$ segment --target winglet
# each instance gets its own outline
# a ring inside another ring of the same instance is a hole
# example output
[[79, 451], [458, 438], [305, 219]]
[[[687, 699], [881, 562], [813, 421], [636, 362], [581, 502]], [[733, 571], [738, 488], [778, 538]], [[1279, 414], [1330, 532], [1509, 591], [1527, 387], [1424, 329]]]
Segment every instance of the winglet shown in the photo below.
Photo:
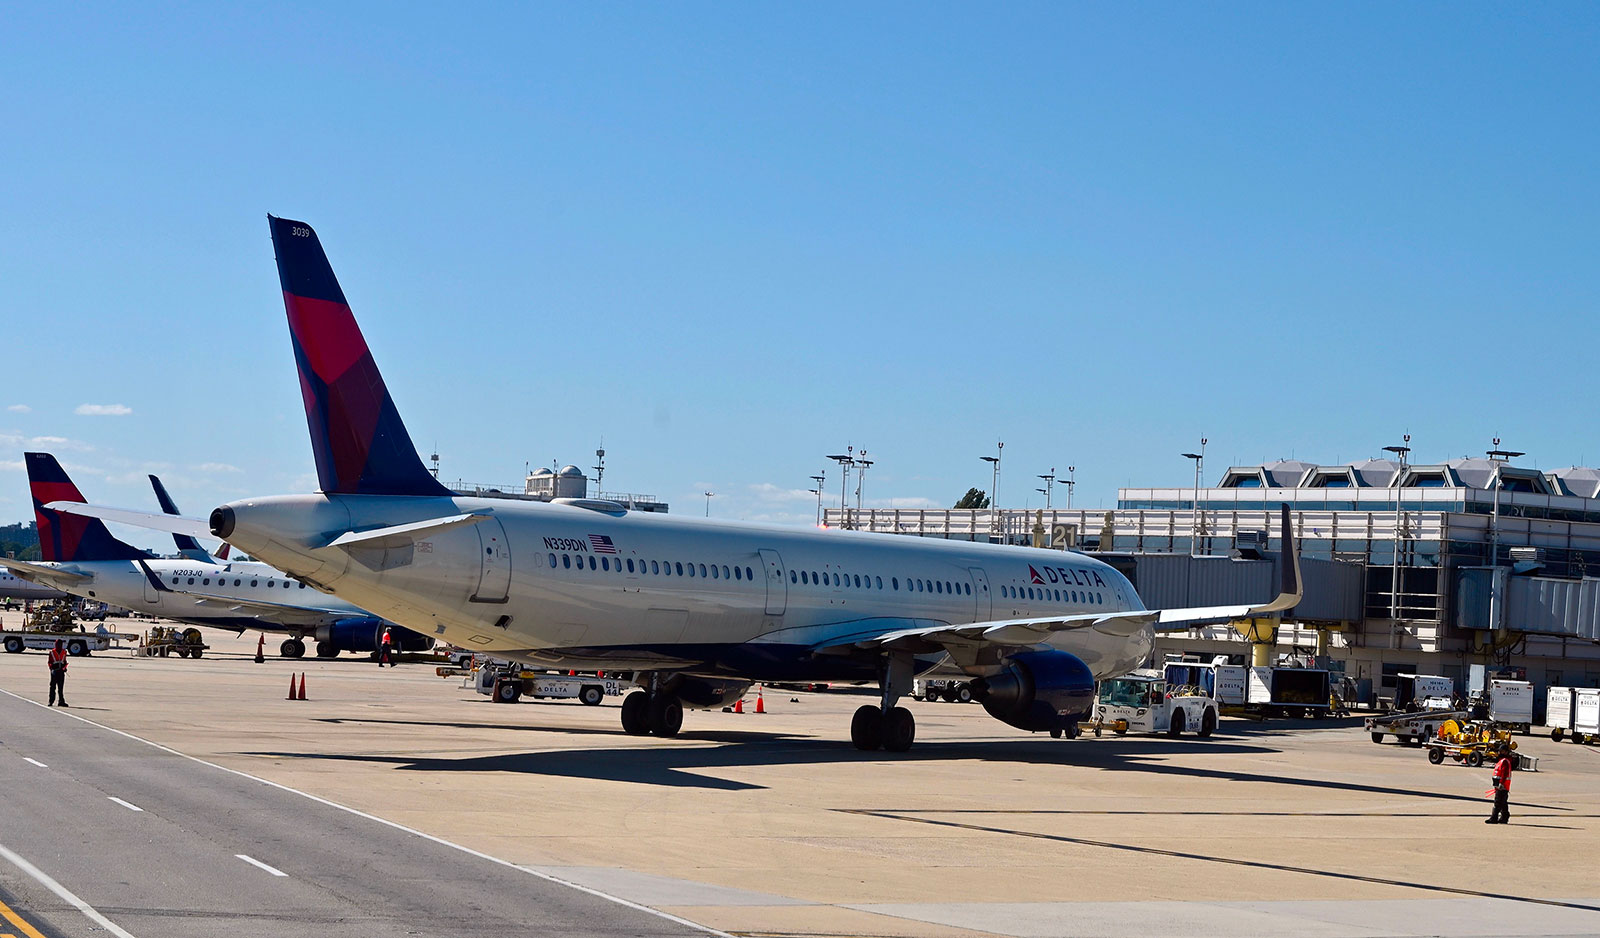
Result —
[[1293, 535], [1289, 504], [1281, 505], [1281, 546], [1279, 570], [1280, 577], [1279, 594], [1270, 602], [1261, 606], [1253, 607], [1249, 612], [1250, 616], [1286, 611], [1296, 606], [1303, 598], [1303, 582], [1300, 565], [1300, 553]]
[[400, 417], [314, 230], [307, 223], [269, 216], [269, 223], [321, 490], [325, 493], [436, 496], [452, 494], [426, 470]]
[[46, 453], [25, 453], [24, 457], [36, 518], [42, 561], [55, 562], [142, 559], [150, 554], [114, 537], [101, 520], [65, 513], [46, 507], [53, 502], [84, 502], [84, 497], [53, 455]]
[[[195, 538], [186, 534], [174, 533], [173, 538], [176, 546], [181, 555], [196, 562], [207, 563], [215, 562], [211, 554], [203, 548]], [[153, 474], [149, 474], [148, 478], [152, 486], [162, 511], [167, 515], [182, 516], [159, 478]]]

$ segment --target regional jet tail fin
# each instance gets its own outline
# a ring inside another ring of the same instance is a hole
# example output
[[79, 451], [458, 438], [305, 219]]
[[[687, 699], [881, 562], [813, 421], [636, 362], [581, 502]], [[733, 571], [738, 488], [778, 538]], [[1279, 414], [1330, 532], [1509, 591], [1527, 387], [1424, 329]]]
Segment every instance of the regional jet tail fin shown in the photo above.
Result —
[[[179, 553], [186, 558], [203, 563], [216, 563], [215, 558], [199, 544], [193, 536], [186, 534], [174, 533], [173, 538]], [[151, 473], [148, 477], [163, 513], [174, 516], [180, 516], [181, 514], [162, 483], [157, 476]]]
[[419, 496], [448, 496], [452, 494], [426, 470], [400, 417], [314, 230], [307, 223], [268, 216], [320, 486], [323, 493]]
[[150, 554], [117, 539], [100, 520], [61, 512], [50, 507], [52, 503], [85, 501], [81, 493], [55, 458], [48, 453], [24, 453], [39, 536], [42, 560], [50, 562], [82, 562], [108, 560], [144, 559]]

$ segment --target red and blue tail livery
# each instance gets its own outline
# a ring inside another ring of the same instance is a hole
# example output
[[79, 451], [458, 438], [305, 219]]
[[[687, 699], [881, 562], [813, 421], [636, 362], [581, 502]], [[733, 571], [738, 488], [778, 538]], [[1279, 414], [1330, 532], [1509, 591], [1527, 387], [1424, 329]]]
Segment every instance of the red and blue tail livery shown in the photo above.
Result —
[[144, 559], [152, 555], [114, 537], [101, 520], [54, 511], [43, 506], [56, 501], [86, 502], [84, 498], [54, 456], [46, 453], [24, 453], [38, 530], [42, 560], [48, 562], [84, 562], [106, 560]]
[[332, 494], [447, 496], [452, 494], [426, 470], [400, 417], [314, 230], [307, 223], [268, 216], [321, 491]]

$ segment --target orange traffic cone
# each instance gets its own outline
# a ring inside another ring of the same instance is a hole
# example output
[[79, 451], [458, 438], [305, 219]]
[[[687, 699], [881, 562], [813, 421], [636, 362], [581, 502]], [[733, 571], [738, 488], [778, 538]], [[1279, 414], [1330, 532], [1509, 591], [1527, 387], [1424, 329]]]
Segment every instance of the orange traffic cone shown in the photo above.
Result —
[[264, 663], [264, 632], [258, 638], [258, 646], [254, 659], [255, 663], [260, 664]]
[[291, 700], [291, 701], [296, 699], [296, 688], [294, 675], [291, 673], [289, 685], [288, 697], [286, 699]]
[[305, 672], [301, 672], [300, 679], [300, 685], [297, 699], [303, 701], [307, 699], [306, 694], [306, 677]]
[[743, 702], [741, 697], [735, 704], [732, 712], [740, 714], [744, 713]]
[[758, 695], [754, 712], [758, 714], [763, 714], [766, 712], [764, 706], [764, 699], [761, 687], [758, 685]]

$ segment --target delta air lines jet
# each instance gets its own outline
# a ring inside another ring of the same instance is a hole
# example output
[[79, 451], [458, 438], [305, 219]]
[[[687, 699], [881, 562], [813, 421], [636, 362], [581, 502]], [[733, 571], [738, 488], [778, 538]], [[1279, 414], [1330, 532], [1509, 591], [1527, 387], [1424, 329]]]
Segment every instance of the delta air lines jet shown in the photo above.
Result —
[[[286, 657], [303, 657], [306, 637], [316, 637], [318, 657], [334, 657], [342, 651], [372, 652], [386, 622], [340, 598], [320, 594], [262, 562], [217, 563], [188, 535], [176, 535], [185, 556], [181, 559], [161, 559], [114, 537], [101, 520], [63, 513], [48, 507], [48, 502], [82, 502], [82, 495], [53, 455], [27, 452], [25, 462], [33, 497], [43, 562], [36, 563], [0, 558], [0, 564], [16, 575], [81, 596], [189, 623], [241, 631], [248, 629], [288, 634], [279, 651]], [[419, 651], [432, 647], [432, 638], [396, 628], [402, 650]], [[164, 507], [173, 506], [158, 482], [151, 477]], [[208, 558], [196, 559], [191, 550]]]
[[[1298, 569], [1285, 511], [1282, 595], [1263, 605], [1147, 611], [1127, 579], [1108, 565], [1082, 554], [1000, 545], [684, 518], [632, 511], [603, 500], [510, 501], [457, 496], [423, 467], [314, 230], [306, 223], [268, 216], [321, 492], [231, 501], [210, 513], [209, 533], [308, 582], [399, 623], [458, 645], [545, 666], [634, 671], [640, 688], [625, 699], [620, 716], [626, 733], [676, 736], [685, 708], [721, 707], [755, 681], [877, 681], [882, 698], [854, 713], [850, 738], [861, 749], [907, 750], [915, 738], [914, 716], [898, 704], [916, 674], [947, 661], [971, 676], [972, 691], [992, 716], [1022, 730], [1072, 734], [1090, 710], [1096, 679], [1130, 671], [1151, 652], [1155, 630], [1282, 612], [1300, 601]], [[133, 512], [59, 503], [54, 507], [139, 523]]]

